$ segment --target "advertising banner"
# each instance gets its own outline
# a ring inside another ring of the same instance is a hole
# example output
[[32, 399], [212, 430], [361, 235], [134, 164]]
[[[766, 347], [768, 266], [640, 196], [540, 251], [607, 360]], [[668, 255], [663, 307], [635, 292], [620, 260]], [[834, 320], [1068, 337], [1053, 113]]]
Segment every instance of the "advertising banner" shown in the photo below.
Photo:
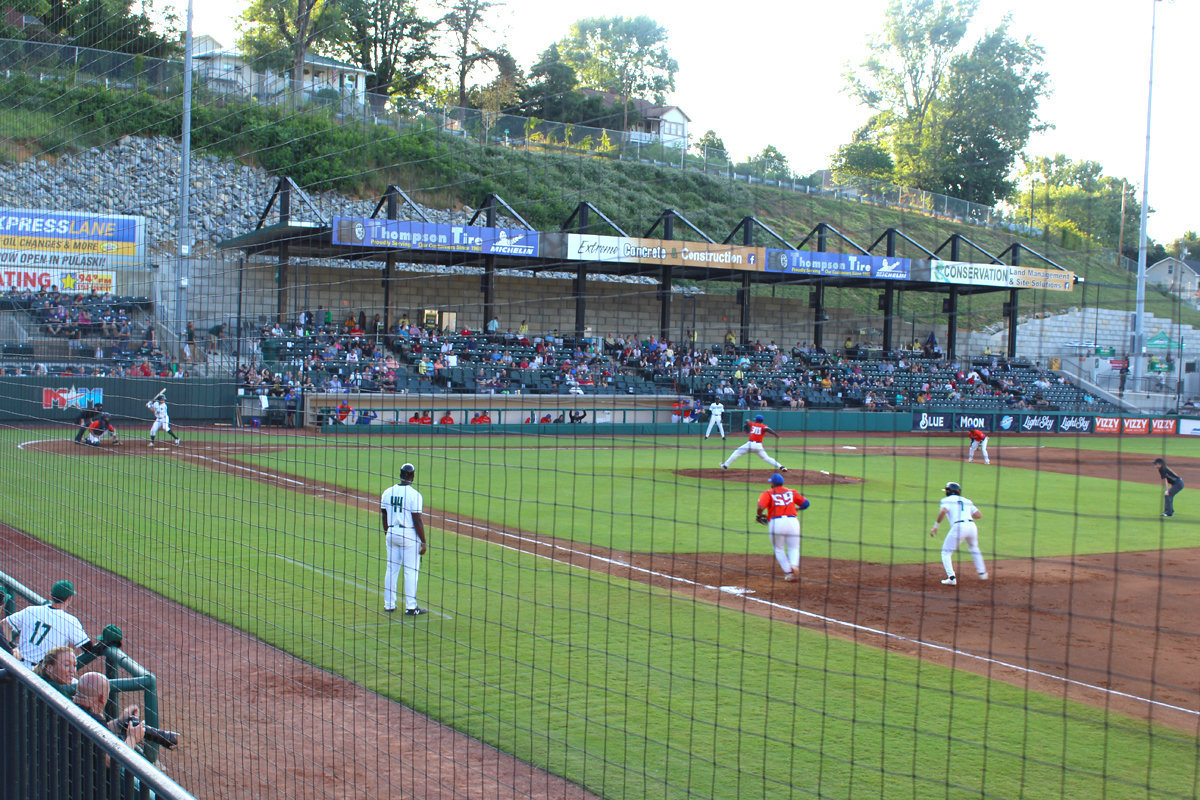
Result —
[[1122, 432], [1126, 434], [1148, 434], [1150, 429], [1149, 420], [1144, 418], [1122, 418]]
[[1062, 270], [1013, 266], [1009, 268], [1010, 276], [1010, 288], [1025, 289], [1042, 289], [1054, 291], [1072, 291], [1074, 287], [1075, 277], [1073, 272]]
[[[141, 216], [111, 215], [26, 209], [0, 208], [0, 270], [5, 272], [13, 268], [57, 269], [69, 272], [91, 272], [122, 267], [143, 267], [145, 260], [145, 218]], [[5, 282], [4, 287], [31, 288], [37, 287]], [[5, 275], [5, 281], [11, 281], [13, 277]]]
[[1121, 418], [1111, 417], [1097, 417], [1095, 420], [1095, 432], [1100, 433], [1119, 433], [1121, 428]]
[[491, 255], [536, 257], [539, 253], [539, 233], [526, 230], [363, 218], [334, 217], [332, 223], [332, 244], [377, 249], [397, 249]]
[[738, 245], [585, 234], [566, 234], [565, 249], [560, 253], [558, 248], [548, 249], [542, 256], [578, 261], [654, 264], [668, 266], [690, 266], [740, 270], [760, 271], [764, 269], [765, 249]]
[[913, 279], [947, 284], [977, 286], [989, 286], [1019, 289], [1043, 289], [1057, 291], [1072, 291], [1076, 279], [1074, 273], [1062, 270], [1012, 266], [1008, 265], [936, 260], [913, 262]]
[[1196, 436], [1200, 436], [1200, 420], [1183, 419], [1179, 421], [1179, 433], [1183, 435]]
[[1057, 428], [1057, 418], [1050, 415], [1022, 415], [1019, 420], [1018, 431], [1029, 433], [1054, 433]]
[[42, 388], [42, 409], [81, 409], [91, 407], [103, 403], [103, 388], [77, 388], [73, 386], [69, 388]]
[[962, 285], [1007, 287], [1011, 286], [1011, 267], [1006, 265], [984, 264], [964, 262], [933, 260], [929, 262], [929, 282]]
[[113, 292], [116, 273], [112, 271], [77, 271], [52, 268], [22, 267], [0, 267], [0, 289], [49, 289], [54, 286], [66, 294], [87, 294], [94, 290], [100, 293]]
[[993, 414], [962, 412], [955, 412], [953, 419], [953, 427], [955, 431], [967, 431], [973, 428], [978, 429], [984, 432], [991, 432], [993, 429], [995, 418]]
[[939, 431], [950, 432], [952, 428], [952, 412], [913, 412], [912, 431], [924, 431], [935, 432]]
[[1151, 420], [1151, 433], [1158, 434], [1175, 434], [1178, 426], [1178, 420], [1174, 418], [1161, 419], [1157, 418]]
[[829, 253], [776, 249], [769, 248], [766, 252], [766, 270], [770, 272], [833, 277], [854, 277], [899, 280], [908, 280], [910, 273], [910, 259], [902, 258], [853, 254]]
[[1018, 419], [1015, 414], [1002, 414], [996, 416], [996, 426], [995, 430], [1002, 432], [1016, 432]]
[[1081, 416], [1067, 415], [1059, 418], [1058, 429], [1058, 433], [1092, 433], [1095, 429], [1095, 421], [1093, 417], [1089, 416]]

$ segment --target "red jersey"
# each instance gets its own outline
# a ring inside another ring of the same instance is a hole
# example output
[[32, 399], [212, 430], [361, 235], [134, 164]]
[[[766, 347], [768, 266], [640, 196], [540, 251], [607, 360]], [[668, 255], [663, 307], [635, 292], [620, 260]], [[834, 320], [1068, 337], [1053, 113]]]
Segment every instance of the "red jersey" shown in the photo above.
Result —
[[439, 420], [439, 424], [446, 425], [450, 425], [454, 424], [453, 416], [446, 414]]
[[977, 429], [971, 429], [969, 436], [970, 439], [977, 442], [981, 442], [987, 438], [987, 435], [981, 431]]
[[754, 422], [750, 422], [748, 430], [748, 441], [760, 443], [763, 441], [764, 435], [768, 427], [765, 423]]
[[762, 492], [758, 502], [758, 508], [767, 510], [769, 519], [781, 517], [793, 517], [797, 515], [797, 502], [803, 503], [803, 496], [798, 496], [791, 490], [781, 485]]

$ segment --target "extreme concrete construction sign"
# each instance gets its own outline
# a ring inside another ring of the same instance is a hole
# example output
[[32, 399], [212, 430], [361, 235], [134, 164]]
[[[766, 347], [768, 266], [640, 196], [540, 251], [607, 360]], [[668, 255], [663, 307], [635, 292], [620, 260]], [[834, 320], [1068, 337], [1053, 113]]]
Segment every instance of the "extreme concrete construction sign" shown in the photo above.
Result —
[[712, 267], [722, 269], [764, 271], [765, 248], [725, 244], [585, 234], [569, 234], [551, 239], [552, 233], [545, 237], [556, 246], [557, 253], [549, 254], [544, 247], [543, 256], [573, 261], [635, 263], [677, 266]]

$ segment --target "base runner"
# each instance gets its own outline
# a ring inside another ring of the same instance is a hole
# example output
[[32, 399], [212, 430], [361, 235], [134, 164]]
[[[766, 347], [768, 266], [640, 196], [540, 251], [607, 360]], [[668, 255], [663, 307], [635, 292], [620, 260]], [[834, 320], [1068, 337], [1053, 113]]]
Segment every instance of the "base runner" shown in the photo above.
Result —
[[181, 444], [180, 438], [171, 431], [169, 413], [165, 397], [165, 392], [161, 392], [145, 405], [154, 413], [155, 419], [150, 430], [150, 447], [155, 446], [155, 437], [159, 430], [163, 430], [173, 438], [173, 444], [177, 446]]
[[767, 526], [772, 548], [778, 563], [784, 571], [784, 581], [798, 581], [800, 557], [800, 527], [796, 510], [806, 510], [810, 505], [807, 499], [784, 487], [784, 478], [780, 473], [771, 474], [769, 482], [772, 488], [761, 493], [757, 506], [756, 521]]
[[767, 454], [762, 444], [764, 435], [768, 433], [779, 439], [779, 434], [764, 423], [764, 416], [760, 414], [755, 416], [754, 420], [745, 422], [743, 428], [748, 435], [748, 441], [736, 449], [721, 465], [721, 469], [728, 469], [731, 464], [746, 453], [754, 452], [765, 462], [783, 472], [787, 472], [787, 468]]
[[953, 555], [961, 543], [966, 543], [980, 579], [986, 580], [988, 575], [978, 542], [978, 530], [974, 520], [982, 518], [982, 514], [973, 502], [961, 495], [961, 486], [955, 482], [948, 482], [945, 486], [946, 497], [941, 500], [939, 513], [930, 533], [931, 538], [935, 536], [941, 521], [949, 519], [950, 527], [944, 540], [941, 551], [942, 562], [947, 575], [940, 583], [952, 586], [956, 585], [957, 579], [952, 560]]

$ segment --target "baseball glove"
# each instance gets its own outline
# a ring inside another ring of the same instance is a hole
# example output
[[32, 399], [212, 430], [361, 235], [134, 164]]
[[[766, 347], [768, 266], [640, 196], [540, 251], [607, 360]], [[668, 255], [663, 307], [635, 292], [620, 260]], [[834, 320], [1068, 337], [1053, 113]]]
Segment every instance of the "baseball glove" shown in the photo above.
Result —
[[756, 516], [756, 522], [763, 525], [767, 525], [769, 521], [767, 517], [760, 514]]

